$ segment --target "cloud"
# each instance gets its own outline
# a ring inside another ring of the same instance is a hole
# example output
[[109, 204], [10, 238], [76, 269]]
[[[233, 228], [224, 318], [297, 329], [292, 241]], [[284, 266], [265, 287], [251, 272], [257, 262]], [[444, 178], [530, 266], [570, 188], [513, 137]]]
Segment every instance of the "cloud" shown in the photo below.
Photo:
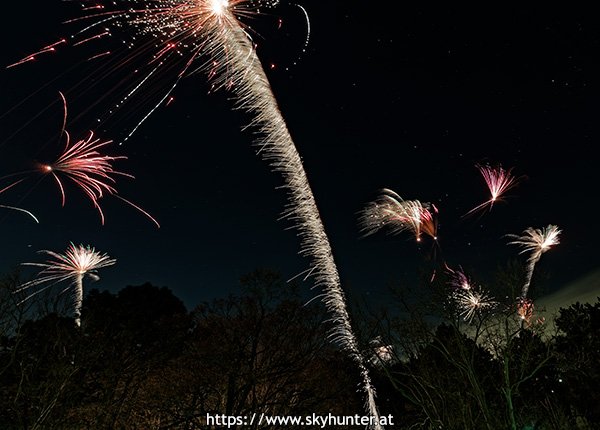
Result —
[[552, 323], [554, 316], [558, 315], [560, 308], [566, 308], [577, 302], [594, 304], [600, 299], [600, 268], [579, 278], [555, 292], [541, 297], [535, 301], [536, 309], [539, 316], [545, 317], [548, 322], [553, 325]]

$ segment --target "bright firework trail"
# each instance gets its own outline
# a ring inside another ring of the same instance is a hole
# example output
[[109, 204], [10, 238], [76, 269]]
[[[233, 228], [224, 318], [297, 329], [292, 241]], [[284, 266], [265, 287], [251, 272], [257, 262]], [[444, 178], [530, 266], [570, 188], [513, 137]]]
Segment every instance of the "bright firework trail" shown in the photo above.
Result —
[[[284, 216], [294, 221], [301, 241], [301, 254], [311, 258], [311, 270], [315, 279], [315, 286], [323, 288], [323, 300], [335, 323], [331, 333], [332, 339], [347, 351], [357, 364], [362, 377], [362, 387], [367, 398], [366, 405], [369, 414], [378, 420], [379, 412], [376, 404], [374, 387], [351, 325], [344, 294], [330, 244], [320, 217], [316, 202], [300, 157], [282, 116], [253, 44], [231, 11], [219, 7], [205, 27], [208, 35], [206, 48], [210, 58], [222, 58], [216, 64], [218, 68], [211, 67], [217, 87], [229, 88], [236, 94], [238, 106], [253, 115], [252, 127], [257, 130], [260, 137], [257, 141], [262, 156], [274, 169], [282, 174], [288, 195], [289, 203]], [[380, 429], [378, 422], [373, 428]]]

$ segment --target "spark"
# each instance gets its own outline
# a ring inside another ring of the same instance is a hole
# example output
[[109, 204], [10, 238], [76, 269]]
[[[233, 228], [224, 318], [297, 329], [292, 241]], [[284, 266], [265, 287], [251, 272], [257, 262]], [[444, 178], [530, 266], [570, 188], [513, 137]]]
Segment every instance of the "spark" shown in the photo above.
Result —
[[550, 225], [541, 229], [535, 229], [531, 227], [525, 229], [522, 235], [510, 234], [506, 236], [516, 239], [508, 243], [523, 247], [520, 254], [526, 253], [530, 253], [527, 269], [526, 280], [523, 286], [521, 296], [522, 300], [526, 298], [531, 281], [535, 266], [540, 259], [543, 253], [549, 250], [551, 247], [560, 243], [559, 238], [561, 231], [556, 225]]
[[505, 192], [514, 187], [518, 183], [518, 179], [511, 174], [511, 169], [506, 170], [499, 165], [493, 167], [489, 165], [483, 165], [477, 164], [476, 167], [482, 175], [490, 193], [490, 199], [475, 207], [462, 216], [464, 217], [489, 206], [490, 211], [496, 201], [501, 201]]
[[38, 252], [48, 254], [51, 258], [42, 263], [23, 263], [23, 265], [39, 267], [42, 269], [34, 280], [22, 284], [15, 292], [19, 292], [34, 287], [45, 284], [47, 285], [31, 294], [21, 301], [20, 304], [34, 296], [61, 282], [70, 281], [70, 285], [64, 290], [61, 293], [73, 288], [74, 298], [73, 306], [76, 326], [80, 326], [81, 311], [83, 296], [83, 280], [86, 276], [98, 281], [97, 270], [115, 264], [116, 260], [111, 258], [106, 254], [102, 254], [96, 251], [93, 247], [80, 245], [77, 246], [71, 243], [65, 253], [62, 254], [47, 250], [43, 250]]
[[60, 40], [44, 47], [35, 52], [28, 55], [14, 63], [7, 65], [6, 68], [12, 68], [28, 62], [34, 61], [39, 55], [46, 53], [54, 52], [56, 51], [56, 47], [67, 42], [65, 39], [60, 39]]
[[87, 59], [89, 61], [106, 56], [111, 54], [111, 52], [110, 51], [106, 51], [101, 53], [100, 53], [92, 56]]
[[[39, 224], [39, 220], [38, 219], [34, 214], [27, 210], [18, 207], [5, 205], [0, 204], [0, 208], [2, 208], [12, 210], [23, 213], [27, 215], [32, 218], [35, 222]], [[21, 179], [17, 181], [16, 181], [0, 190], [0, 194], [8, 190], [23, 181], [25, 179]]]
[[438, 211], [434, 204], [422, 203], [417, 200], [405, 200], [393, 191], [389, 189], [383, 189], [381, 194], [377, 200], [368, 204], [361, 212], [359, 216], [359, 223], [361, 230], [365, 236], [372, 234], [382, 229], [387, 229], [392, 234], [397, 234], [407, 231], [411, 232], [414, 236], [416, 241], [420, 243], [422, 234], [429, 236], [434, 240], [437, 240], [437, 217]]
[[87, 38], [79, 41], [73, 44], [73, 46], [77, 46], [93, 40], [99, 39], [106, 36], [108, 36], [111, 34], [107, 31], [104, 31], [104, 32]]
[[[311, 34], [311, 25], [310, 18], [306, 9], [302, 6], [298, 4], [292, 4], [301, 10], [300, 11], [304, 14], [303, 15], [306, 25], [306, 34], [304, 42], [301, 50], [294, 61], [292, 63], [293, 66], [297, 66], [298, 62], [306, 52], [310, 42]], [[282, 29], [283, 21], [280, 19], [278, 23], [278, 29]], [[286, 67], [286, 71], [290, 69]]]

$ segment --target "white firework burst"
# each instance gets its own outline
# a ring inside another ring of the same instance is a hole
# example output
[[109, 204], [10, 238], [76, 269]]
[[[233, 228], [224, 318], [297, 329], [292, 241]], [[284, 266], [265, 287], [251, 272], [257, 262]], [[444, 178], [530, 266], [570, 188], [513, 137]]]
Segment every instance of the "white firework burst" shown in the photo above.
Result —
[[59, 283], [66, 281], [70, 281], [70, 285], [61, 292], [61, 293], [73, 288], [74, 298], [74, 312], [76, 325], [80, 326], [81, 309], [83, 297], [83, 280], [86, 275], [94, 280], [98, 280], [97, 270], [115, 264], [116, 260], [111, 258], [107, 255], [96, 252], [93, 247], [80, 245], [76, 246], [72, 242], [64, 254], [57, 253], [52, 251], [45, 250], [39, 251], [48, 255], [52, 258], [42, 263], [23, 263], [23, 265], [39, 267], [42, 268], [35, 279], [26, 283], [21, 285], [15, 292], [19, 292], [29, 288], [41, 285], [48, 284], [44, 287], [27, 296], [21, 303], [27, 300], [37, 294]]
[[522, 235], [510, 234], [506, 236], [516, 239], [508, 243], [523, 247], [520, 254], [526, 253], [530, 253], [528, 260], [526, 279], [522, 289], [521, 298], [526, 299], [535, 266], [540, 259], [543, 253], [549, 250], [551, 247], [560, 243], [559, 238], [561, 231], [556, 225], [551, 224], [546, 227], [541, 229], [535, 229], [531, 227], [525, 229]]

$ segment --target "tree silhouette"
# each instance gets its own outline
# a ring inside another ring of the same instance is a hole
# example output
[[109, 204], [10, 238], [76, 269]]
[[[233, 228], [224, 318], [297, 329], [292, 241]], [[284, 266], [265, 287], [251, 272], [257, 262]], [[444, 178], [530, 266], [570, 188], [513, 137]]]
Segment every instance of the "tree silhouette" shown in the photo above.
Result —
[[262, 413], [274, 415], [355, 414], [362, 409], [356, 385], [356, 369], [348, 357], [328, 342], [325, 309], [318, 303], [307, 304], [299, 298], [294, 285], [285, 283], [276, 272], [259, 270], [242, 278], [241, 294], [201, 304], [190, 313], [170, 289], [149, 284], [126, 287], [115, 294], [105, 291], [91, 290], [83, 301], [81, 330], [76, 329], [71, 319], [52, 312], [40, 318], [27, 321], [10, 334], [4, 335], [0, 360], [4, 372], [0, 373], [0, 429], [117, 429], [200, 428], [205, 426], [206, 413], [237, 414]]
[[[560, 370], [560, 383], [557, 389], [561, 397], [559, 404], [569, 405], [568, 409], [560, 407], [571, 419], [586, 422], [593, 428], [600, 425], [600, 394], [597, 388], [600, 383], [600, 296], [595, 304], [586, 303], [582, 304], [578, 302], [565, 309], [561, 309], [560, 314], [554, 321], [560, 335], [556, 338], [556, 350], [558, 355]], [[556, 411], [556, 405], [552, 411]]]

